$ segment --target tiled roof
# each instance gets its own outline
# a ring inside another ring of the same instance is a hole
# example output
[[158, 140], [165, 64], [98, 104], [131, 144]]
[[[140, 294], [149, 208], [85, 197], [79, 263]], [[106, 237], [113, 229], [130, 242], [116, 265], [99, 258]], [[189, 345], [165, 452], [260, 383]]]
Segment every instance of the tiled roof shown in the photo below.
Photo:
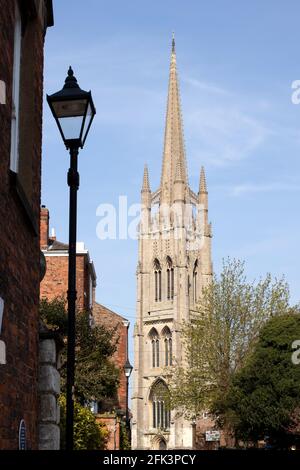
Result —
[[63, 251], [68, 250], [69, 246], [69, 245], [56, 240], [53, 240], [49, 239], [49, 245], [47, 249], [47, 251], [50, 250], [59, 251]]
[[125, 322], [123, 321], [128, 321], [127, 319], [116, 313], [104, 306], [96, 302], [93, 305], [93, 315], [96, 323], [104, 323], [111, 326], [115, 326], [118, 323]]

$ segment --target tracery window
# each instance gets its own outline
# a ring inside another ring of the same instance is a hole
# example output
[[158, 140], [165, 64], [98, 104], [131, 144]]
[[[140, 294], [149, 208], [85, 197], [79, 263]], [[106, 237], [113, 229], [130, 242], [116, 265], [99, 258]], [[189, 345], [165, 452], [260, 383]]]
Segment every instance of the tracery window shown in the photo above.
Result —
[[155, 297], [155, 301], [161, 301], [161, 266], [158, 260], [156, 259], [155, 258], [154, 265], [154, 283]]
[[197, 283], [198, 279], [197, 280], [198, 272], [198, 260], [196, 260], [194, 265], [193, 274], [193, 297], [194, 303], [196, 303], [198, 299]]
[[152, 367], [159, 367], [160, 363], [159, 346], [160, 348], [159, 340], [159, 336], [157, 330], [154, 328], [152, 328], [149, 334], [149, 336], [151, 340], [151, 353], [152, 357], [151, 359]]
[[153, 428], [158, 429], [170, 429], [170, 418], [169, 395], [169, 391], [166, 385], [162, 380], [159, 380], [153, 385], [150, 396], [150, 400], [152, 404], [152, 424]]
[[174, 297], [174, 270], [171, 258], [169, 257], [167, 257], [167, 298], [168, 300], [172, 300]]
[[167, 326], [163, 329], [162, 334], [163, 338], [164, 336], [164, 365], [167, 366], [172, 366], [172, 334], [169, 328]]

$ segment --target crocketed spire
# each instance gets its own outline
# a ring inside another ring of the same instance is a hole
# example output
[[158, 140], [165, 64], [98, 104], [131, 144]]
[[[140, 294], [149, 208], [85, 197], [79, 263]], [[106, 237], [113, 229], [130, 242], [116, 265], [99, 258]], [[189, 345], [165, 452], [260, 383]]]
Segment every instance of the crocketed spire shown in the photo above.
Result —
[[143, 183], [142, 188], [142, 192], [149, 192], [151, 191], [150, 188], [149, 178], [148, 169], [147, 165], [145, 164], [144, 168]]
[[161, 179], [161, 198], [162, 202], [172, 203], [173, 199], [173, 192], [176, 175], [177, 162], [180, 162], [180, 164], [182, 175], [182, 180], [187, 186], [188, 182], [186, 162], [184, 146], [183, 128], [181, 112], [180, 98], [178, 81], [176, 63], [176, 57], [175, 40], [173, 35], [170, 69], [167, 107], [164, 142], [163, 161]]
[[200, 193], [207, 193], [207, 190], [206, 179], [204, 167], [202, 165], [201, 170], [200, 177], [199, 192]]

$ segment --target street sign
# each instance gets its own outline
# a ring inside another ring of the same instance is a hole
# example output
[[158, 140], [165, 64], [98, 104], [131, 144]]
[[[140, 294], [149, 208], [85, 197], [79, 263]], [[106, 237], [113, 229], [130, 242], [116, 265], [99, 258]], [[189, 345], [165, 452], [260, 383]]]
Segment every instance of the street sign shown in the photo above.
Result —
[[210, 442], [215, 441], [220, 441], [220, 431], [206, 431], [206, 441]]

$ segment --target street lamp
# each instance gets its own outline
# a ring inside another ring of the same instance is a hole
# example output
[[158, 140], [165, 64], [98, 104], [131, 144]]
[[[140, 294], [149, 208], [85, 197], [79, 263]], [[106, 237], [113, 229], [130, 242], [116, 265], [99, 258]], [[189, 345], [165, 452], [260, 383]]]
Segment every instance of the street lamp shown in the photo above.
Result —
[[66, 450], [73, 450], [74, 396], [75, 352], [75, 333], [76, 289], [76, 237], [77, 215], [77, 191], [79, 187], [79, 174], [77, 168], [78, 165], [77, 160], [79, 149], [83, 147], [93, 119], [96, 112], [90, 91], [88, 92], [81, 89], [78, 84], [71, 67], [69, 67], [68, 74], [63, 87], [61, 90], [51, 95], [47, 95], [47, 100], [58, 127], [64, 143], [70, 154], [70, 166], [67, 181], [70, 188], [69, 217], [69, 254], [68, 277], [68, 334], [67, 357], [67, 380], [66, 423]]
[[129, 420], [128, 401], [128, 397], [129, 379], [133, 368], [129, 361], [128, 357], [124, 366], [124, 370], [126, 378], [126, 425], [128, 428]]

